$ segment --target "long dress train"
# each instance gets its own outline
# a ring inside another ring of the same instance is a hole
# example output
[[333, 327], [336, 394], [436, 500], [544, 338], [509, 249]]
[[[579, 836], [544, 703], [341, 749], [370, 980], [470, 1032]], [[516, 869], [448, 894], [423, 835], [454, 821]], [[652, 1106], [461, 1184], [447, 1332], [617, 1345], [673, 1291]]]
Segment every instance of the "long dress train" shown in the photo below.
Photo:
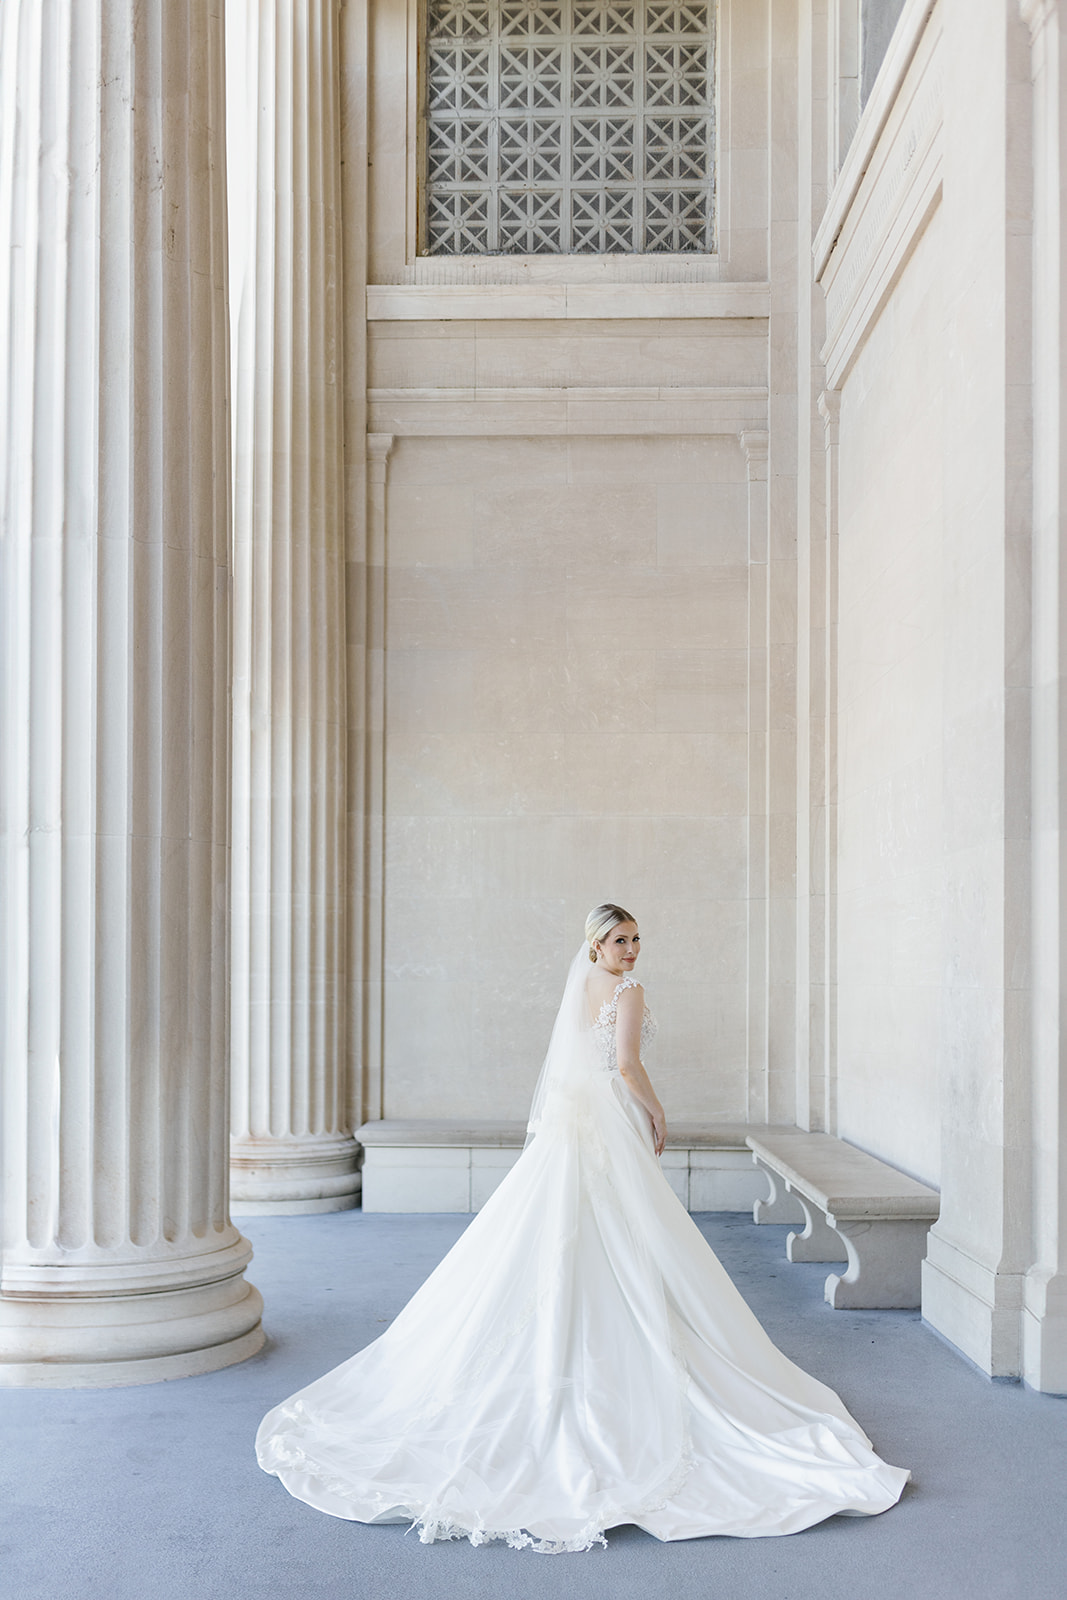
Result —
[[[331, 1515], [365, 1522], [414, 1521], [424, 1542], [466, 1535], [475, 1544], [494, 1539], [551, 1553], [589, 1549], [613, 1526], [634, 1523], [663, 1541], [718, 1534], [746, 1537], [794, 1533], [836, 1513], [873, 1514], [894, 1504], [910, 1474], [881, 1461], [836, 1394], [793, 1364], [771, 1342], [662, 1175], [653, 1149], [648, 1117], [628, 1092], [615, 1064], [615, 1006], [622, 984], [591, 1027], [572, 1027], [564, 1067], [545, 1065], [525, 1152], [465, 1232], [381, 1338], [268, 1413], [257, 1434], [258, 1461], [296, 1497]], [[581, 952], [569, 979], [573, 1018], [584, 991]], [[643, 1042], [655, 1027], [646, 1013]]]

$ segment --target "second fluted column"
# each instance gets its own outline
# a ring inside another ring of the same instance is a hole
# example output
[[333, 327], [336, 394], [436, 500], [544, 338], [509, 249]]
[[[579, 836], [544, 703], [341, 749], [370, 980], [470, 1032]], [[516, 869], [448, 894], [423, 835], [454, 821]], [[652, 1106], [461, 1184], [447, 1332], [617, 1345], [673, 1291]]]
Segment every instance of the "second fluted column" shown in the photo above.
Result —
[[358, 1147], [345, 1125], [344, 1062], [345, 673], [341, 343], [341, 268], [338, 32], [336, 0], [227, 0], [229, 194], [235, 414], [235, 497], [232, 1070], [231, 1196], [237, 1212], [311, 1212], [355, 1206], [359, 1188]]

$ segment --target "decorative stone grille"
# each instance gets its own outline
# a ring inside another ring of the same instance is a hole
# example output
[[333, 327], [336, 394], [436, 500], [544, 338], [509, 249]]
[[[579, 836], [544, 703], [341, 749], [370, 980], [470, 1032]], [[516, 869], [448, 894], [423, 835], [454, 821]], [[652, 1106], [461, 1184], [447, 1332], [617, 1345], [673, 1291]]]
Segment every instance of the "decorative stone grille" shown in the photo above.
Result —
[[714, 0], [428, 0], [427, 244], [429, 253], [450, 255], [687, 252], [714, 251]]

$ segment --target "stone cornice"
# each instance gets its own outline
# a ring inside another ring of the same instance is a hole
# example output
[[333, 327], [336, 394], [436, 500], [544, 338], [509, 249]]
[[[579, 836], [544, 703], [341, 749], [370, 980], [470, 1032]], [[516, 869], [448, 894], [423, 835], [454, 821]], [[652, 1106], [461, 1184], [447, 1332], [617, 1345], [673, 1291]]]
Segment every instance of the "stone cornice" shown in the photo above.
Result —
[[863, 180], [936, 4], [938, 0], [907, 0], [892, 36], [888, 50], [834, 186], [813, 245], [816, 279], [820, 279]]
[[767, 389], [760, 387], [706, 388], [612, 388], [546, 387], [503, 389], [373, 389], [368, 392], [371, 435], [412, 436], [616, 436], [739, 435], [743, 430], [767, 428]]
[[[880, 126], [878, 138], [867, 151], [860, 181], [853, 189], [850, 180], [832, 196], [833, 236], [818, 272], [826, 295], [826, 340], [823, 353], [829, 386], [838, 389], [905, 258], [940, 200], [944, 90], [940, 16], [935, 7], [928, 16], [901, 82], [894, 78], [895, 98]], [[918, 6], [901, 19], [918, 16]], [[841, 210], [841, 194], [849, 199]]]
[[767, 283], [537, 283], [513, 284], [371, 285], [366, 289], [367, 316], [369, 321], [426, 321], [662, 319], [765, 319], [770, 313], [770, 291]]

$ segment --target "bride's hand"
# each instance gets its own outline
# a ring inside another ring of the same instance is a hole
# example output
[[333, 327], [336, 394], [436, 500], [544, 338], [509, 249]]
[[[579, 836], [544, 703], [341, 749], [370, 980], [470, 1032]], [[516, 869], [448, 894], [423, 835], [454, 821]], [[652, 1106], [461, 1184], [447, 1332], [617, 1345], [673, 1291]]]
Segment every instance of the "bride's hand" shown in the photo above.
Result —
[[666, 1123], [664, 1111], [660, 1108], [657, 1112], [650, 1113], [655, 1152], [657, 1156], [661, 1155], [665, 1145], [666, 1135]]

